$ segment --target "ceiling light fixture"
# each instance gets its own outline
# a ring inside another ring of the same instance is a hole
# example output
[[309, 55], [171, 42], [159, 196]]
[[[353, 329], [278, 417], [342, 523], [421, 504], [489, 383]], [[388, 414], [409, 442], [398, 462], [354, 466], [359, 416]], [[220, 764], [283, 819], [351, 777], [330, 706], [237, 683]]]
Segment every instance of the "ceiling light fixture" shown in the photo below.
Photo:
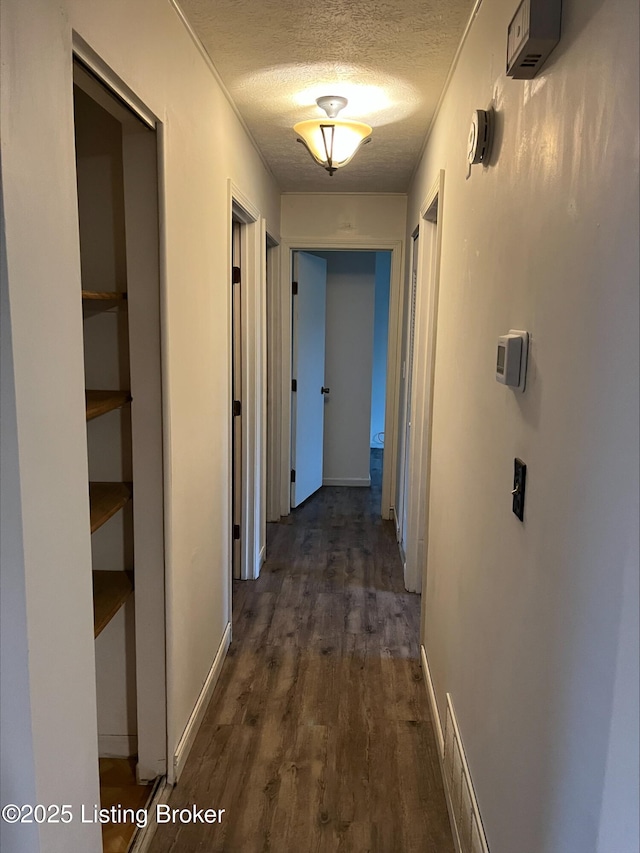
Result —
[[299, 134], [298, 141], [304, 144], [314, 160], [332, 175], [339, 168], [347, 164], [353, 157], [359, 148], [370, 141], [372, 128], [365, 123], [335, 118], [348, 103], [346, 98], [338, 96], [323, 96], [316, 100], [317, 105], [326, 112], [328, 119], [315, 119], [303, 121], [294, 125], [293, 130]]

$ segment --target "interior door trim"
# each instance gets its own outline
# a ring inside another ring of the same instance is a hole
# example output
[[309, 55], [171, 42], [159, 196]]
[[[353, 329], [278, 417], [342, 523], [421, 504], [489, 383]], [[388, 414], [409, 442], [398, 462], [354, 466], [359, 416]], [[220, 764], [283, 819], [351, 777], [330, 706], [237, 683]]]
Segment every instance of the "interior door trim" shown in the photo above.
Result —
[[319, 251], [335, 250], [342, 251], [391, 251], [391, 269], [386, 401], [385, 410], [385, 449], [383, 471], [381, 515], [387, 519], [392, 517], [397, 475], [395, 461], [397, 453], [399, 390], [400, 386], [402, 303], [402, 278], [404, 259], [404, 240], [321, 240], [314, 238], [283, 239], [280, 284], [281, 345], [278, 369], [281, 377], [277, 387], [270, 390], [279, 397], [277, 404], [281, 410], [280, 458], [273, 463], [279, 466], [280, 474], [280, 515], [287, 516], [291, 510], [289, 480], [289, 468], [291, 456], [291, 331], [292, 317], [291, 308], [292, 252], [296, 250]]

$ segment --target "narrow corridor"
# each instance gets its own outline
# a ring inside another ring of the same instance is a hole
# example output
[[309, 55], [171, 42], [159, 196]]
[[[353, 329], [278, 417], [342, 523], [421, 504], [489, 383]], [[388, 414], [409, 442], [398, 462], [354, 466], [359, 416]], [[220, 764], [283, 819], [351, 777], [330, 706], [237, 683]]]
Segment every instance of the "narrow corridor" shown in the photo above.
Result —
[[380, 518], [381, 451], [372, 451], [372, 488], [324, 487], [281, 523], [269, 526], [268, 558], [259, 581], [234, 584], [233, 639], [216, 691], [181, 778], [170, 799], [170, 806], [225, 809], [221, 824], [159, 826], [150, 853], [194, 853], [198, 851], [317, 853], [454, 853], [438, 762], [437, 752], [419, 660], [419, 597], [405, 592], [392, 523]]

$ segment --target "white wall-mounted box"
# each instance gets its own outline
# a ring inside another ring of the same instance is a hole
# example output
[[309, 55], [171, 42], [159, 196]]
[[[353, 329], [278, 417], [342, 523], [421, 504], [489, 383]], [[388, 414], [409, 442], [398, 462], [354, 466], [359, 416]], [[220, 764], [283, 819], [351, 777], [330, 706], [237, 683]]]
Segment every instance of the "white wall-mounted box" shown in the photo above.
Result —
[[534, 78], [559, 40], [561, 27], [561, 0], [522, 0], [508, 28], [506, 74], [515, 79], [530, 79]]
[[498, 382], [525, 391], [529, 341], [529, 332], [511, 329], [507, 335], [500, 336], [497, 343], [496, 366], [495, 378]]

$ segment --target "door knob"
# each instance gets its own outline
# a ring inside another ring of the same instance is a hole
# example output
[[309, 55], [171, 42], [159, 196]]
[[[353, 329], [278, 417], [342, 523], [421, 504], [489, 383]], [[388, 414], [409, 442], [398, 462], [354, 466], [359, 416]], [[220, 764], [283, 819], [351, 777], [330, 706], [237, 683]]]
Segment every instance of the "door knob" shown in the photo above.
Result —
[[330, 388], [328, 387], [323, 387], [325, 386], [321, 387], [321, 394], [329, 394], [330, 392]]

